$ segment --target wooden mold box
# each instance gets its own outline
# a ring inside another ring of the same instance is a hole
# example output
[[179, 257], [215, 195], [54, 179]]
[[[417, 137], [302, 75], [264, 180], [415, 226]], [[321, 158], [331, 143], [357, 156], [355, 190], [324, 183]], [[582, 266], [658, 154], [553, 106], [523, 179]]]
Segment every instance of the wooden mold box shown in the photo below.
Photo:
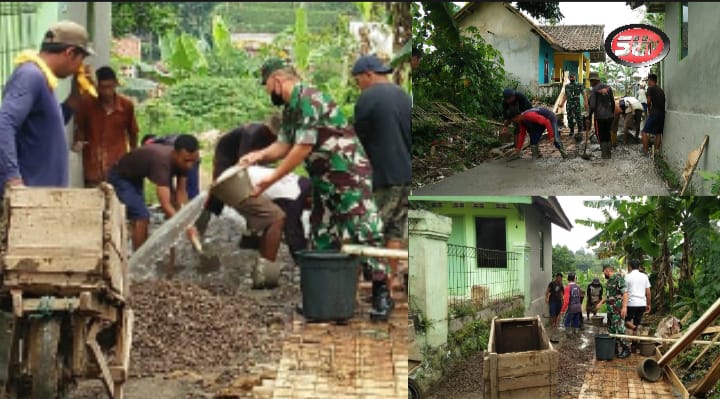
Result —
[[546, 333], [540, 317], [535, 317], [504, 319], [493, 318], [491, 327], [487, 354], [484, 358], [483, 376], [485, 381], [484, 387], [484, 397], [490, 399], [526, 399], [553, 398], [557, 397], [557, 372], [558, 354], [552, 346]]
[[102, 291], [122, 299], [128, 295], [127, 242], [125, 207], [117, 198], [111, 186], [104, 183], [101, 187], [92, 189], [20, 188], [7, 190], [4, 205], [5, 237], [2, 264], [2, 289], [19, 289], [31, 295], [73, 295], [83, 291]]

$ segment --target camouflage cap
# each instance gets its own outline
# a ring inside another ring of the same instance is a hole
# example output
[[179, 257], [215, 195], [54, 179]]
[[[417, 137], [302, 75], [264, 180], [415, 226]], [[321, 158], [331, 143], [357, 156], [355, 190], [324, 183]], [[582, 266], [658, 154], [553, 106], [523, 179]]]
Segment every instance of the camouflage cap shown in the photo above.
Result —
[[280, 69], [286, 68], [287, 66], [286, 62], [279, 58], [270, 58], [264, 62], [261, 68], [261, 85], [265, 85], [269, 76], [274, 72]]
[[89, 55], [93, 55], [94, 51], [89, 46], [89, 36], [87, 31], [83, 26], [71, 21], [61, 21], [54, 24], [49, 28], [44, 37], [43, 43], [55, 43], [69, 45], [79, 48]]

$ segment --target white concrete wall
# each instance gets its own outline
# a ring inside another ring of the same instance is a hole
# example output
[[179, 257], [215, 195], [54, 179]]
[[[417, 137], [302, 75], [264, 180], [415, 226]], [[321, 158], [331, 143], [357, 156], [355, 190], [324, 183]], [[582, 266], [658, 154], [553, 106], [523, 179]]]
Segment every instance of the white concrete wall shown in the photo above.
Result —
[[[680, 179], [687, 160], [688, 153], [701, 145], [704, 135], [711, 137], [704, 153], [696, 169], [716, 172], [720, 169], [720, 131], [720, 80], [717, 75], [720, 65], [720, 54], [717, 50], [717, 38], [720, 34], [720, 27], [717, 23], [717, 15], [720, 11], [720, 3], [694, 3], [689, 3], [688, 34], [688, 55], [679, 61], [680, 42], [679, 3], [666, 3], [665, 31], [671, 42], [670, 52], [665, 58], [661, 86], [664, 90], [667, 98], [663, 148], [666, 159]], [[696, 172], [692, 181], [697, 194], [710, 194], [710, 184], [704, 181]]]
[[[529, 257], [526, 274], [529, 278], [525, 290], [526, 295], [525, 302], [526, 307], [525, 312], [526, 316], [542, 315], [547, 312], [544, 297], [547, 285], [550, 282], [552, 274], [552, 247], [551, 224], [538, 210], [533, 207], [525, 207], [526, 239], [530, 248]], [[544, 270], [541, 270], [541, 249], [539, 232], [543, 232], [543, 244]]]
[[450, 236], [452, 224], [451, 218], [426, 211], [411, 210], [408, 215], [410, 232], [409, 255], [409, 295], [412, 307], [416, 305], [426, 318], [431, 321], [432, 326], [425, 335], [417, 337], [420, 347], [427, 345], [434, 347], [442, 346], [447, 342], [448, 328], [448, 299], [448, 269], [447, 240]]
[[539, 69], [538, 61], [539, 51], [539, 37], [534, 33], [530, 31], [531, 27], [517, 15], [506, 9], [503, 3], [485, 2], [478, 5], [473, 13], [465, 17], [461, 22], [460, 26], [464, 28], [471, 26], [477, 27], [482, 37], [491, 45], [502, 54], [504, 61], [504, 67], [506, 71], [518, 77], [521, 84], [533, 87], [537, 87], [537, 73]]

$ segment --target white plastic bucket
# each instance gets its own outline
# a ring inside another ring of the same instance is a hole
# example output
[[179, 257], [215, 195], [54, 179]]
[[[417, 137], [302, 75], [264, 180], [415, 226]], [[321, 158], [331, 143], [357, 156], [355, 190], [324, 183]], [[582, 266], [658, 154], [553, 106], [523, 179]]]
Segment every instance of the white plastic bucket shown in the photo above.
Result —
[[225, 204], [232, 207], [237, 206], [252, 195], [253, 191], [253, 186], [245, 169], [236, 165], [225, 170], [212, 185], [210, 189], [210, 193], [218, 198]]

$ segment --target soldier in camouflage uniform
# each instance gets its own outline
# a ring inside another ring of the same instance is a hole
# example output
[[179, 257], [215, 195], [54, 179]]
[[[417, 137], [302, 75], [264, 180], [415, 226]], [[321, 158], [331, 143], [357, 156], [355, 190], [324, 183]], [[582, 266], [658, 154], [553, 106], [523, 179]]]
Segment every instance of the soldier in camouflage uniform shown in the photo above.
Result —
[[[627, 314], [628, 293], [625, 281], [623, 276], [615, 271], [613, 265], [605, 265], [602, 272], [607, 280], [607, 297], [595, 306], [598, 311], [605, 302], [608, 306], [607, 320], [608, 318], [608, 332], [612, 334], [625, 334], [625, 318]], [[630, 350], [625, 339], [616, 339], [616, 352], [618, 358], [625, 358], [630, 356]]]
[[[259, 194], [304, 161], [313, 186], [312, 210], [310, 219], [312, 248], [320, 250], [338, 249], [346, 242], [380, 247], [384, 246], [383, 225], [372, 192], [372, 169], [368, 158], [353, 128], [347, 121], [340, 109], [330, 96], [304, 84], [293, 70], [280, 59], [270, 59], [264, 63], [261, 70], [262, 81], [275, 106], [284, 106], [282, 121], [277, 141], [263, 150], [250, 153], [240, 159], [239, 163], [244, 165], [260, 162], [270, 162], [285, 157], [272, 175], [257, 183], [255, 195]], [[387, 287], [388, 265], [374, 258], [367, 259], [373, 270], [373, 304], [370, 315], [372, 319], [387, 320], [394, 304]]]
[[578, 132], [579, 134], [584, 127], [584, 120], [581, 111], [581, 97], [584, 100], [583, 86], [576, 82], [575, 74], [570, 74], [569, 77], [570, 82], [565, 87], [565, 94], [563, 102], [560, 106], [561, 107], [567, 102], [567, 115], [568, 125], [570, 129], [570, 136], [574, 136], [574, 127], [577, 122]]

